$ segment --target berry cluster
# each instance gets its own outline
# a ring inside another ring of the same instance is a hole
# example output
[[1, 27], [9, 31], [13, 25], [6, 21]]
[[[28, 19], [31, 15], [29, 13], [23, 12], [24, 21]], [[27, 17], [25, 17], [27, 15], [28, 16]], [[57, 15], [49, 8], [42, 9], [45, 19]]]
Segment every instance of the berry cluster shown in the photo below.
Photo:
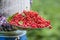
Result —
[[47, 27], [51, 28], [50, 21], [46, 20], [40, 16], [39, 16], [37, 12], [33, 11], [24, 11], [21, 13], [16, 13], [10, 21], [9, 23], [12, 25], [18, 26], [24, 28], [43, 28]]

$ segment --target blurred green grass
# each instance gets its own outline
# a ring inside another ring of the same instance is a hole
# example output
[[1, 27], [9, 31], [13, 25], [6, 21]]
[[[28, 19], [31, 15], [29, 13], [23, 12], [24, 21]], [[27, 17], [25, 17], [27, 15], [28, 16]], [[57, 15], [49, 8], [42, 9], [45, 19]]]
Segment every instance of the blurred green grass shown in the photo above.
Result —
[[28, 36], [28, 40], [60, 40], [60, 0], [33, 0], [33, 5], [32, 3], [31, 10], [33, 10], [39, 12], [39, 16], [40, 15], [46, 19], [51, 21], [51, 24], [53, 28], [51, 29], [46, 28], [42, 29], [38, 30], [40, 29], [36, 30], [34, 30], [28, 31], [27, 36]]

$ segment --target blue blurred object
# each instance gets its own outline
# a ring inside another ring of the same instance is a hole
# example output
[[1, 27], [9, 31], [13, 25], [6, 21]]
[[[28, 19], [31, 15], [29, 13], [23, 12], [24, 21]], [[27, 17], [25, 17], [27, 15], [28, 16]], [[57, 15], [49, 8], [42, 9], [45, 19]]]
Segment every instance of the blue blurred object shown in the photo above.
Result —
[[[17, 38], [15, 37], [0, 37], [1, 40], [15, 40]], [[16, 40], [27, 40], [27, 36], [25, 35], [24, 35], [20, 37], [21, 38]]]
[[26, 35], [22, 35], [24, 36], [20, 37], [20, 40], [27, 40], [27, 36]]
[[5, 40], [5, 37], [0, 37], [1, 40]]
[[[3, 33], [0, 33], [0, 38], [1, 40], [27, 40], [26, 31], [25, 30], [18, 30], [11, 33], [14, 33], [13, 36], [9, 33], [9, 35], [5, 35], [5, 34], [3, 34], [4, 32]], [[9, 35], [10, 35], [10, 36]]]

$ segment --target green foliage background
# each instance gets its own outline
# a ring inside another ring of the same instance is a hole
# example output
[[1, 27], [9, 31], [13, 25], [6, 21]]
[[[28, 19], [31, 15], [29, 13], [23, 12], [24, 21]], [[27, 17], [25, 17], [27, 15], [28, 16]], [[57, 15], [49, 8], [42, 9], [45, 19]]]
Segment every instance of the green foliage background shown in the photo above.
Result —
[[27, 36], [28, 36], [28, 40], [60, 40], [60, 0], [33, 0], [33, 2], [31, 8], [33, 10], [39, 12], [39, 16], [40, 15], [46, 19], [49, 20], [51, 20], [51, 24], [53, 28], [52, 29], [44, 28], [45, 29], [40, 29], [28, 31]]

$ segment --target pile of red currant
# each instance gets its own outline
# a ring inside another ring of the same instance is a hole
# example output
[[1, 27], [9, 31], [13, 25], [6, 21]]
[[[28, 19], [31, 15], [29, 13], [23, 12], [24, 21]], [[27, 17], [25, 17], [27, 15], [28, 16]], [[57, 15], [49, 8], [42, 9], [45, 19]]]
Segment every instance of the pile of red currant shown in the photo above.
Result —
[[50, 21], [48, 20], [46, 20], [40, 16], [39, 16], [37, 12], [33, 11], [24, 11], [21, 13], [16, 13], [10, 21], [9, 23], [12, 25], [18, 26], [22, 28], [43, 28], [47, 27], [52, 28], [50, 24]]

